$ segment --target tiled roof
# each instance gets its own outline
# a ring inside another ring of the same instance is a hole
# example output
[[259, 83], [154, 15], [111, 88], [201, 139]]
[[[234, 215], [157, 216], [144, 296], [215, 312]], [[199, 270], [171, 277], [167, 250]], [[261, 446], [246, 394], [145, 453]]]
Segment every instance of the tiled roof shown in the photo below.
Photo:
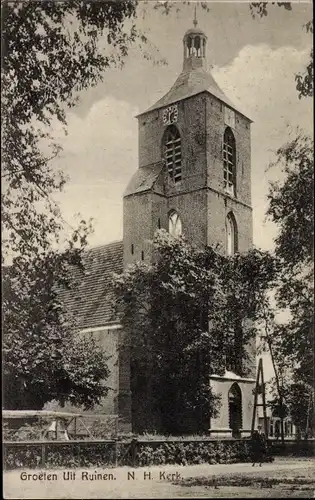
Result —
[[76, 285], [70, 290], [65, 290], [59, 291], [59, 297], [68, 312], [74, 316], [78, 328], [80, 329], [100, 327], [110, 323], [118, 322], [115, 317], [111, 303], [113, 296], [111, 281], [113, 273], [122, 273], [123, 269], [123, 243], [120, 241], [93, 248], [87, 251], [84, 257], [84, 271], [75, 270], [74, 277], [76, 281]]
[[181, 100], [203, 92], [208, 92], [219, 99], [224, 103], [243, 114], [242, 111], [237, 108], [224, 93], [214, 79], [210, 72], [208, 72], [203, 68], [195, 68], [191, 69], [183, 70], [167, 94], [164, 96], [142, 114], [163, 107]]
[[151, 189], [154, 183], [158, 177], [163, 167], [162, 163], [160, 162], [155, 164], [139, 168], [133, 175], [124, 193], [124, 196], [141, 192]]

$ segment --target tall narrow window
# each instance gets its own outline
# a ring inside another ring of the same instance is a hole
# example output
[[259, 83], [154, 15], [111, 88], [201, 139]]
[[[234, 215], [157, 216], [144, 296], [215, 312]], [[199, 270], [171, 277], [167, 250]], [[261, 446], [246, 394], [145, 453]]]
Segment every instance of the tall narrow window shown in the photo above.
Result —
[[223, 144], [223, 159], [224, 181], [224, 189], [231, 195], [235, 196], [236, 188], [236, 152], [235, 139], [232, 130], [228, 127], [225, 131], [224, 135]]
[[167, 167], [169, 178], [175, 183], [180, 182], [182, 177], [181, 170], [181, 138], [178, 129], [173, 125], [167, 128], [164, 138], [164, 155]]
[[182, 235], [182, 223], [180, 218], [176, 211], [172, 211], [169, 216], [169, 232], [172, 236], [177, 237], [178, 237]]
[[231, 256], [235, 254], [238, 250], [238, 243], [237, 226], [236, 221], [233, 214], [229, 213], [226, 219], [226, 252], [228, 256]]

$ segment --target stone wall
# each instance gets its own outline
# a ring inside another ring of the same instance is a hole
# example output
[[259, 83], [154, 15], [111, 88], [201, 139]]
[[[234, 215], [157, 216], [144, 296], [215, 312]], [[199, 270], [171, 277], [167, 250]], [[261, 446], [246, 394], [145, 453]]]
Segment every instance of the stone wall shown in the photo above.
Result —
[[242, 436], [246, 436], [250, 433], [253, 411], [254, 400], [253, 391], [255, 384], [255, 380], [237, 379], [229, 379], [222, 377], [211, 377], [210, 380], [211, 386], [215, 394], [221, 394], [221, 405], [219, 413], [216, 418], [211, 418], [210, 426], [211, 430], [211, 437], [231, 437], [231, 431], [229, 423], [229, 401], [228, 394], [233, 384], [237, 383], [241, 391], [242, 395]]

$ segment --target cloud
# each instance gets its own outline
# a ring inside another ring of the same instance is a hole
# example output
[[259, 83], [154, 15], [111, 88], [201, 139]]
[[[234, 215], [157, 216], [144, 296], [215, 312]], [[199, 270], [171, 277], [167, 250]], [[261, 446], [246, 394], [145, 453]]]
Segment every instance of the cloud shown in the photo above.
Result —
[[137, 153], [138, 146], [136, 114], [138, 110], [125, 101], [118, 100], [113, 97], [107, 97], [94, 103], [85, 117], [81, 118], [73, 113], [68, 113], [68, 136], [60, 135], [63, 151], [58, 161], [58, 165], [70, 178], [63, 192], [55, 198], [60, 204], [64, 218], [71, 224], [75, 224], [74, 213], [80, 213], [84, 219], [93, 218], [95, 231], [90, 240], [90, 244], [95, 245], [122, 238], [122, 200], [123, 192], [133, 172], [137, 167]]
[[263, 44], [255, 46], [245, 46], [231, 64], [225, 67], [213, 69], [213, 74], [219, 84], [239, 109], [249, 116], [254, 122], [252, 126], [252, 197], [254, 224], [254, 243], [261, 248], [267, 249], [272, 247], [272, 240], [276, 233], [276, 229], [273, 224], [264, 222], [267, 203], [268, 181], [277, 178], [279, 172], [270, 170], [266, 172], [269, 163], [275, 159], [275, 151], [288, 140], [290, 131], [294, 131], [298, 126], [312, 134], [312, 110], [308, 99], [299, 100], [295, 85], [295, 74], [304, 70], [309, 59], [309, 49], [299, 51], [290, 47], [283, 47], [273, 50], [267, 45]]

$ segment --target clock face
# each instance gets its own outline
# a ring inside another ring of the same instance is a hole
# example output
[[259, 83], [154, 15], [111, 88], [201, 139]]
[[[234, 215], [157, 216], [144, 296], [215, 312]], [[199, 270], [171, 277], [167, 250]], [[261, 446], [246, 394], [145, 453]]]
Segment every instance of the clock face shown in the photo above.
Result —
[[164, 109], [162, 117], [163, 119], [163, 123], [164, 125], [168, 125], [174, 123], [176, 123], [178, 118], [178, 110], [177, 105], [172, 105]]

